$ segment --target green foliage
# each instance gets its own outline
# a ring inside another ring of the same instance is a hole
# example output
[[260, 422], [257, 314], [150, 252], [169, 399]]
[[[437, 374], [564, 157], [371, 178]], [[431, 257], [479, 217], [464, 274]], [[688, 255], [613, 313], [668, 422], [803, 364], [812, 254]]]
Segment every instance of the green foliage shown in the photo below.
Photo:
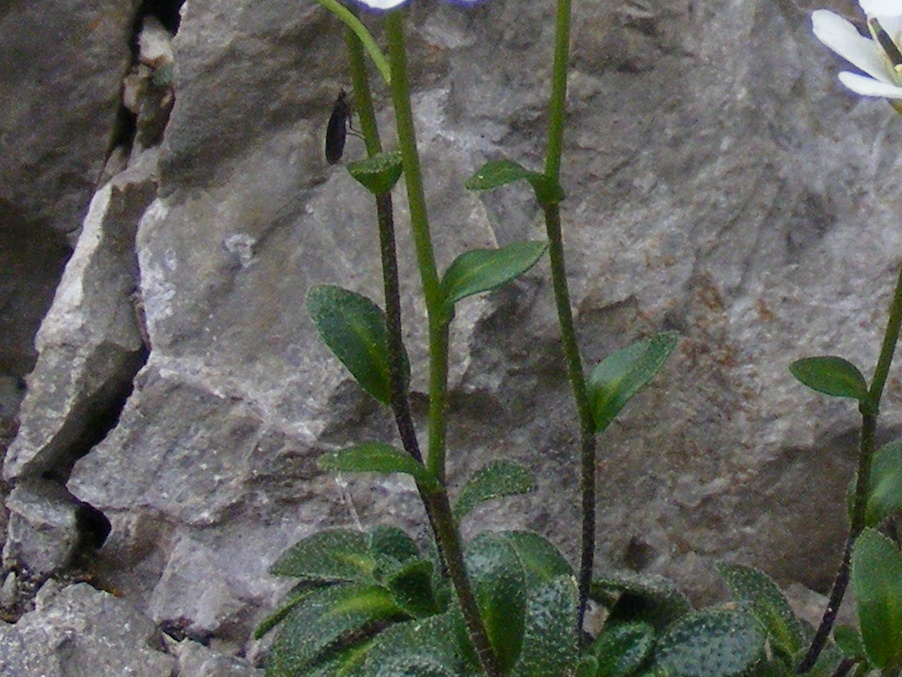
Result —
[[678, 336], [676, 332], [665, 332], [646, 340], [637, 342], [608, 356], [595, 368], [589, 377], [587, 385], [592, 406], [597, 434], [603, 432], [627, 403], [660, 369], [677, 344]]
[[600, 632], [590, 650], [596, 657], [597, 669], [593, 677], [629, 677], [637, 672], [650, 654], [654, 645], [655, 629], [647, 623], [624, 623], [622, 624], [609, 624]]
[[349, 164], [347, 169], [353, 177], [374, 195], [379, 195], [390, 191], [401, 176], [403, 169], [400, 150], [399, 151], [383, 152]]
[[319, 467], [326, 470], [353, 472], [399, 473], [410, 475], [428, 491], [435, 491], [440, 484], [428, 469], [405, 452], [387, 444], [375, 442], [369, 442], [345, 449], [324, 454], [318, 459]]
[[672, 582], [662, 576], [621, 572], [607, 572], [605, 576], [593, 579], [590, 591], [591, 598], [609, 608], [609, 623], [628, 623], [645, 622], [660, 631], [692, 610], [692, 606], [688, 599]]
[[818, 392], [831, 396], [855, 399], [859, 401], [865, 401], [868, 396], [868, 388], [864, 377], [856, 366], [843, 358], [836, 356], [818, 356], [799, 360], [790, 365], [790, 371], [801, 383]]
[[735, 600], [760, 623], [765, 630], [772, 646], [782, 652], [787, 658], [792, 659], [804, 648], [804, 631], [801, 623], [795, 615], [786, 599], [775, 582], [763, 573], [751, 568], [736, 564], [719, 563], [716, 568], [730, 589]]
[[461, 490], [454, 506], [454, 514], [459, 523], [474, 507], [481, 503], [490, 500], [507, 496], [522, 494], [534, 491], [537, 485], [533, 473], [521, 466], [508, 460], [497, 460], [489, 463], [476, 472], [464, 486]]
[[653, 660], [655, 665], [670, 677], [741, 677], [749, 674], [759, 664], [765, 661], [765, 634], [758, 622], [750, 615], [741, 611], [707, 610], [688, 614], [672, 625], [656, 644]]
[[[868, 490], [865, 521], [865, 526], [876, 527], [891, 513], [902, 508], [902, 438], [889, 443], [878, 450], [872, 460], [870, 480]], [[854, 477], [849, 488], [848, 502], [850, 514], [852, 509], [856, 482]]]
[[851, 582], [854, 589], [864, 651], [872, 665], [887, 672], [902, 670], [902, 554], [894, 543], [875, 530], [865, 529], [857, 540], [852, 558]]
[[860, 633], [854, 627], [843, 625], [834, 628], [834, 640], [837, 647], [844, 657], [854, 660], [860, 661], [865, 659], [865, 651]]
[[[346, 367], [364, 390], [383, 404], [390, 404], [390, 387], [386, 324], [383, 312], [371, 301], [362, 295], [331, 285], [312, 286], [307, 295], [306, 305], [308, 312], [324, 342]], [[403, 358], [403, 369], [405, 381], [409, 380], [409, 363], [405, 354]]]
[[375, 570], [375, 562], [370, 551], [367, 536], [361, 532], [345, 530], [330, 530], [316, 533], [296, 544], [280, 557], [270, 569], [271, 574], [316, 582], [332, 582], [362, 580]]
[[383, 587], [358, 583], [346, 583], [321, 588], [311, 592], [300, 604], [294, 606], [280, 626], [280, 631], [272, 649], [266, 671], [267, 677], [287, 677], [306, 673], [319, 663], [332, 658], [341, 641], [360, 634], [365, 634], [367, 628], [402, 617], [402, 612], [394, 603], [389, 593]]
[[547, 242], [518, 242], [499, 249], [477, 249], [463, 253], [454, 260], [443, 276], [442, 285], [449, 315], [457, 302], [467, 297], [497, 288], [515, 279], [530, 269], [542, 256], [547, 248]]
[[259, 637], [276, 626], [279, 630], [267, 668], [267, 677], [293, 677], [298, 674], [351, 675], [362, 664], [381, 632], [395, 623], [418, 618], [431, 617], [445, 612], [444, 596], [437, 593], [434, 578], [435, 562], [422, 555], [412, 539], [397, 527], [377, 526], [368, 533], [344, 530], [323, 531], [306, 538], [288, 550], [271, 568], [273, 574], [301, 579], [303, 588], [288, 596], [279, 609], [262, 622], [257, 631]]
[[473, 674], [462, 658], [459, 645], [455, 641], [452, 614], [447, 613], [425, 619], [397, 624], [381, 633], [368, 650], [365, 665], [354, 677], [383, 677], [387, 675], [427, 677], [465, 677]]
[[578, 593], [575, 579], [571, 576], [559, 576], [529, 588], [526, 617], [521, 653], [512, 673], [513, 677], [546, 677], [552, 675], [566, 675], [571, 673], [578, 659], [577, 615]]
[[516, 181], [525, 180], [531, 185], [538, 201], [543, 205], [559, 204], [564, 198], [564, 192], [557, 181], [544, 174], [530, 171], [513, 161], [509, 160], [487, 162], [477, 173], [466, 182], [466, 187], [471, 190], [490, 190]]
[[526, 608], [525, 576], [516, 552], [504, 535], [486, 532], [479, 535], [468, 546], [466, 552], [466, 566], [489, 639], [503, 671], [507, 673], [516, 661], [522, 647]]

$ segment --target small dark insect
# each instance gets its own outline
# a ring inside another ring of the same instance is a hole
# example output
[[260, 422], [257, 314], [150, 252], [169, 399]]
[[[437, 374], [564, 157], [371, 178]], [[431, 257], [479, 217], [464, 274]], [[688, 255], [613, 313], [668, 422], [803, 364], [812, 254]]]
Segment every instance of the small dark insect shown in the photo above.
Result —
[[325, 154], [328, 164], [336, 164], [342, 157], [351, 116], [351, 106], [347, 100], [345, 91], [341, 90], [335, 102], [328, 122], [325, 143]]

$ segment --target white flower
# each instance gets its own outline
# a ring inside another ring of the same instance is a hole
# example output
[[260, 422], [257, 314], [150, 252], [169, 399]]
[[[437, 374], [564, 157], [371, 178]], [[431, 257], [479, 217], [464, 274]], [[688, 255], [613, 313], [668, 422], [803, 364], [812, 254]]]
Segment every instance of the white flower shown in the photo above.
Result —
[[[380, 11], [384, 11], [394, 9], [406, 3], [409, 0], [357, 0], [357, 2], [367, 8]], [[480, 0], [451, 0], [458, 4], [467, 5], [472, 5]]]
[[845, 71], [839, 73], [839, 79], [847, 88], [860, 95], [885, 98], [892, 100], [902, 100], [902, 3], [898, 0], [859, 0], [859, 4], [867, 17], [871, 37], [862, 36], [849, 21], [828, 10], [816, 10], [811, 17], [815, 36], [829, 48], [847, 60], [868, 75]]

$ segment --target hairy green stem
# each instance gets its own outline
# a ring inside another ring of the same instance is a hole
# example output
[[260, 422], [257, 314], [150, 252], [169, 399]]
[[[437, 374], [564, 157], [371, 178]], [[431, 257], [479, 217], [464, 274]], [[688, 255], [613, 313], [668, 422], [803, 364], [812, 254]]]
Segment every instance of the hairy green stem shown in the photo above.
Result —
[[854, 543], [865, 527], [867, 502], [873, 457], [876, 450], [876, 433], [880, 403], [902, 327], [902, 265], [900, 268], [891, 305], [885, 334], [867, 399], [859, 404], [862, 417], [858, 464], [850, 525], [842, 560], [833, 584], [827, 606], [809, 649], [797, 668], [797, 674], [807, 673], [813, 668], [826, 643], [849, 583], [851, 557]]
[[545, 206], [546, 227], [549, 243], [549, 255], [554, 293], [568, 376], [576, 403], [580, 425], [580, 468], [580, 480], [582, 524], [581, 554], [578, 581], [579, 596], [578, 617], [578, 628], [582, 630], [594, 562], [596, 517], [595, 508], [595, 473], [596, 445], [595, 426], [572, 316], [566, 273], [559, 209], [557, 205]]
[[392, 11], [386, 15], [386, 31], [389, 47], [392, 98], [404, 171], [414, 243], [428, 315], [430, 358], [429, 411], [429, 441], [427, 466], [442, 484], [441, 491], [427, 494], [420, 490], [443, 557], [472, 643], [485, 673], [490, 677], [501, 677], [501, 673], [484, 625], [466, 570], [460, 537], [444, 485], [445, 473], [445, 441], [449, 336], [449, 319], [445, 306], [445, 300], [436, 266], [428, 223], [425, 196], [416, 143], [415, 129], [410, 101], [403, 19], [401, 11]]
[[[596, 453], [595, 426], [587, 391], [586, 380], [575, 332], [565, 268], [559, 207], [555, 204], [544, 206], [553, 285], [568, 375], [579, 415], [581, 443], [580, 447], [581, 539], [581, 551], [578, 584], [579, 589], [578, 628], [582, 630], [594, 563], [596, 518], [595, 493]], [[559, 183], [566, 109], [566, 96], [569, 55], [571, 12], [571, 0], [558, 0], [557, 4], [552, 89], [549, 105], [549, 123], [545, 173], [555, 184]]]

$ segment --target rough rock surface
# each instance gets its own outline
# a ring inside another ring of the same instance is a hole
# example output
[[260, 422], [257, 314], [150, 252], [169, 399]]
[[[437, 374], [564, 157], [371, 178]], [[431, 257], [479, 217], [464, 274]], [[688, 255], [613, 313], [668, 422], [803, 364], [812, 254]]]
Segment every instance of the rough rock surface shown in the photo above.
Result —
[[[793, 380], [786, 366], [801, 356], [834, 352], [872, 370], [902, 249], [899, 120], [885, 103], [855, 100], [835, 83], [835, 60], [811, 36], [808, 16], [789, 0], [701, 3], [688, 0], [618, 3], [595, 0], [576, 4], [563, 181], [568, 194], [563, 213], [571, 288], [581, 346], [590, 365], [642, 335], [675, 327], [683, 339], [667, 366], [600, 440], [598, 539], [600, 562], [674, 576], [699, 602], [718, 595], [712, 563], [721, 558], [761, 567], [785, 585], [794, 581], [823, 592], [835, 569], [844, 527], [844, 493], [854, 464], [856, 411], [844, 402], [813, 396]], [[318, 340], [303, 310], [304, 293], [312, 283], [336, 283], [381, 299], [371, 202], [346, 172], [322, 159], [322, 134], [334, 96], [346, 82], [338, 23], [314, 3], [193, 0], [184, 6], [175, 42], [175, 102], [160, 151], [159, 189], [149, 207], [134, 210], [140, 294], [152, 350], [115, 427], [62, 475], [74, 497], [103, 513], [113, 529], [98, 557], [104, 578], [162, 626], [254, 656], [249, 630], [286, 588], [265, 571], [288, 544], [325, 526], [389, 520], [415, 528], [421, 513], [411, 486], [399, 478], [331, 478], [314, 466], [319, 453], [366, 439], [393, 439], [387, 412], [361, 394]], [[429, 1], [411, 3], [410, 43], [415, 112], [440, 268], [465, 249], [542, 238], [541, 219], [526, 190], [517, 187], [488, 194], [467, 193], [462, 182], [486, 160], [509, 156], [531, 167], [541, 166], [553, 3], [492, 0], [470, 9]], [[562, 360], [545, 262], [515, 284], [462, 305], [454, 326], [451, 377], [450, 479], [457, 484], [490, 458], [511, 457], [538, 472], [540, 493], [481, 510], [479, 526], [535, 528], [573, 555], [578, 534], [575, 418]], [[407, 293], [405, 318], [418, 415], [424, 408], [423, 304]], [[402, 190], [396, 194], [403, 285], [416, 286]], [[902, 428], [900, 382], [894, 375], [888, 386], [881, 425], [887, 438]], [[75, 458], [67, 453], [6, 458], [7, 478], [45, 459]], [[50, 398], [53, 380], [30, 379], [28, 398]], [[40, 358], [65, 369], [65, 352], [50, 344]], [[74, 272], [57, 294], [58, 305], [82, 282]], [[391, 120], [384, 87], [377, 92], [384, 130]], [[361, 143], [348, 140], [347, 160], [361, 156]]]
[[122, 675], [133, 677], [172, 677], [176, 660], [161, 651], [162, 645], [157, 628], [128, 602], [83, 584], [61, 588], [54, 584], [47, 584], [38, 595], [35, 610], [26, 614], [14, 625], [0, 624], [0, 674], [10, 677], [92, 677]]

